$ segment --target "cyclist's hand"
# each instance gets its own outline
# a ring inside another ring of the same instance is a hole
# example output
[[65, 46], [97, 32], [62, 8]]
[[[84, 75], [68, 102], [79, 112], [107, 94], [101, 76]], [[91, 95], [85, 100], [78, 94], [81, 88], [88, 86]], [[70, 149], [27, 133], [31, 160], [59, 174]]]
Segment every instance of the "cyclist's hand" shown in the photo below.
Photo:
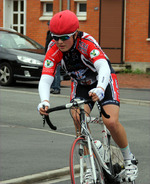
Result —
[[[41, 115], [49, 115], [45, 112], [50, 108], [50, 105], [48, 101], [44, 101], [40, 103], [37, 108], [38, 110]], [[46, 108], [43, 108], [44, 107]]]
[[94, 88], [89, 91], [89, 96], [91, 96], [93, 101], [97, 101], [100, 100], [101, 101], [104, 97], [104, 90], [100, 87], [96, 87], [98, 88]]

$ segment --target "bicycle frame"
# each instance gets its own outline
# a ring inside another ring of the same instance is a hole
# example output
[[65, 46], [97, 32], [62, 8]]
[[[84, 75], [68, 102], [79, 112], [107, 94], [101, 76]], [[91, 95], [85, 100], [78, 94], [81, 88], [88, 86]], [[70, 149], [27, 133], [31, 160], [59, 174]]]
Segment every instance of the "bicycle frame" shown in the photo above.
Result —
[[[82, 103], [80, 106], [80, 113], [81, 129], [81, 137], [84, 137], [87, 142], [89, 154], [90, 155], [91, 167], [92, 165], [93, 179], [96, 184], [97, 179], [96, 172], [96, 168], [94, 162], [94, 155], [92, 149], [93, 147], [95, 154], [96, 152], [96, 158], [97, 158], [99, 163], [108, 174], [111, 175], [111, 174], [108, 167], [107, 166], [105, 160], [103, 160], [103, 159], [100, 154], [99, 154], [93, 139], [88, 129], [87, 124], [87, 119], [84, 110], [84, 106]], [[104, 129], [103, 134], [103, 142], [104, 144], [107, 148], [105, 153], [105, 157], [105, 158], [108, 163], [108, 158], [110, 157], [106, 156], [107, 154], [108, 156], [108, 141], [106, 133], [106, 128], [104, 124], [103, 125]], [[80, 183], [84, 182], [83, 181], [83, 157], [80, 157]], [[103, 180], [102, 178], [101, 183], [103, 184]], [[81, 149], [83, 149], [82, 147]]]

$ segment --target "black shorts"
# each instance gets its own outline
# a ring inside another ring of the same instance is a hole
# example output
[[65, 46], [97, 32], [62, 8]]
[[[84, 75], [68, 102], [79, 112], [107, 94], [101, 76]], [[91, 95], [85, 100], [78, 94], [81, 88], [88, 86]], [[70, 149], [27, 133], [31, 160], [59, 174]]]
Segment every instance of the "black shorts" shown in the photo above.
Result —
[[[101, 103], [103, 106], [108, 104], [112, 104], [120, 106], [119, 90], [117, 77], [116, 76], [115, 74], [111, 74], [110, 80], [108, 85], [105, 91], [104, 99], [101, 102]], [[73, 100], [77, 98], [82, 99], [90, 99], [88, 92], [92, 89], [96, 87], [97, 86], [97, 82], [91, 85], [84, 85], [78, 84], [74, 85], [72, 84], [71, 96], [70, 101], [72, 102]], [[94, 102], [92, 102], [88, 104], [91, 110], [92, 110], [93, 106], [94, 106]]]

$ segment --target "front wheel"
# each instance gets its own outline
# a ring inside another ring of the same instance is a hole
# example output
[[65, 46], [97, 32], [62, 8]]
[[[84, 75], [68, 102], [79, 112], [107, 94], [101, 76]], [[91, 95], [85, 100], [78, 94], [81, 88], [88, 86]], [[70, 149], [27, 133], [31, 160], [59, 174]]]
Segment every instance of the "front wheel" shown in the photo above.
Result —
[[[88, 147], [87, 143], [83, 137], [76, 138], [72, 145], [70, 152], [70, 169], [71, 183], [74, 184], [83, 184], [85, 183], [84, 178], [86, 170], [86, 163], [84, 158], [85, 156], [85, 152], [87, 152], [88, 148]], [[98, 163], [98, 159], [97, 161], [96, 155], [93, 149], [92, 149], [94, 157], [94, 162], [96, 169], [96, 173], [97, 179], [96, 183], [95, 183], [93, 179], [93, 184], [100, 184], [105, 184], [104, 178], [103, 171], [99, 164]]]

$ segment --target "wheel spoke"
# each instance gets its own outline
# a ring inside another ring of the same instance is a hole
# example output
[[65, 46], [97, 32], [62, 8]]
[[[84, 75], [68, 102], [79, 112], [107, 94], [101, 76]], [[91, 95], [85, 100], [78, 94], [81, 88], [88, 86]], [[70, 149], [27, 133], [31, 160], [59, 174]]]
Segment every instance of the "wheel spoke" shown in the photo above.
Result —
[[0, 69], [0, 74], [3, 75], [4, 71]]
[[5, 84], [8, 80], [8, 79], [5, 74], [4, 79], [3, 77]]
[[10, 76], [10, 73], [6, 73], [5, 76], [8, 77]]
[[4, 69], [4, 73], [7, 73], [8, 69], [5, 65]]

